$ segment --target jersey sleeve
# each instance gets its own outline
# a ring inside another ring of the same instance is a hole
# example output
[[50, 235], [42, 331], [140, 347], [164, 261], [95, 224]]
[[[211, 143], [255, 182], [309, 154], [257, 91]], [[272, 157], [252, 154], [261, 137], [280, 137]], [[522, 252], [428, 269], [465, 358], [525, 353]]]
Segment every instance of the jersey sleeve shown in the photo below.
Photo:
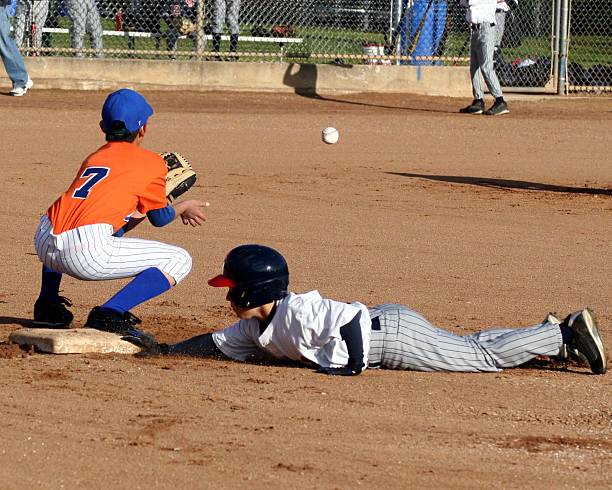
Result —
[[256, 341], [254, 336], [259, 329], [256, 320], [242, 320], [222, 330], [213, 333], [213, 340], [219, 349], [227, 356], [235, 360], [244, 361], [261, 350]]

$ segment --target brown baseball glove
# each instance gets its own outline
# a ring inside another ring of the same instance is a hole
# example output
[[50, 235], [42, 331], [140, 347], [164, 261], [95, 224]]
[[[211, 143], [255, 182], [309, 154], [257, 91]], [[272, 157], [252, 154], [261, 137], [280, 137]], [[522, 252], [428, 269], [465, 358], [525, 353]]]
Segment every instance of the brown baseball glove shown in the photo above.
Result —
[[180, 35], [188, 35], [193, 34], [196, 30], [196, 26], [193, 21], [186, 17], [177, 17], [173, 19], [173, 24], [175, 28]]
[[166, 180], [166, 192], [168, 204], [172, 202], [192, 187], [197, 179], [197, 175], [189, 163], [180, 153], [174, 152], [166, 152], [161, 154], [165, 161], [168, 169]]

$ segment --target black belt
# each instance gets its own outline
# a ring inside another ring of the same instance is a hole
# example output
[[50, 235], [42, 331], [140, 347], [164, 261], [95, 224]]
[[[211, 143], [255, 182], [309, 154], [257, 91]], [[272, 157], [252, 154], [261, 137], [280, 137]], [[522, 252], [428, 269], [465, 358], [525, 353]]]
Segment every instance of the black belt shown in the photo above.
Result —
[[[379, 331], [383, 330], [381, 328], [380, 321], [379, 317], [375, 317], [371, 319], [371, 330], [374, 331]], [[371, 368], [377, 368], [381, 367], [381, 362], [379, 361], [374, 362], [368, 361], [368, 367]]]
[[377, 331], [381, 331], [381, 327], [379, 317], [376, 317], [371, 319], [371, 329]]
[[[476, 24], [472, 23], [471, 25], [471, 29], [473, 30], [477, 30], [481, 28], [482, 25], [485, 25], [482, 23]], [[494, 27], [495, 25], [495, 23], [490, 23], [490, 27]]]

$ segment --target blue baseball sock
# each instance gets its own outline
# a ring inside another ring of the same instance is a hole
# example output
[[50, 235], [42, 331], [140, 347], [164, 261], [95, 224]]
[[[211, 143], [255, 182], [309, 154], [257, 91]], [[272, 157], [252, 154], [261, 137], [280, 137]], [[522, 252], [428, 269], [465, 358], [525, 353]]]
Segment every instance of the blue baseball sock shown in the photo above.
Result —
[[105, 303], [102, 307], [114, 310], [123, 313], [130, 310], [134, 307], [169, 290], [171, 286], [168, 280], [158, 268], [152, 267], [140, 273], [129, 283]]
[[50, 300], [52, 301], [57, 299], [59, 296], [59, 290], [62, 277], [62, 274], [54, 271], [51, 269], [43, 265], [42, 270], [41, 289], [39, 299]]

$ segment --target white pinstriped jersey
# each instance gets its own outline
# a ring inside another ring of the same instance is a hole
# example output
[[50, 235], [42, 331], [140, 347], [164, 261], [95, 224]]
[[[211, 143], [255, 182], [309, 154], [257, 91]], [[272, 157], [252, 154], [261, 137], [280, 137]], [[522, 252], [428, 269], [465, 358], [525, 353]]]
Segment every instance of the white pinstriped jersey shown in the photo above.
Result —
[[340, 328], [346, 324], [361, 311], [360, 323], [364, 350], [364, 364], [367, 365], [371, 328], [371, 322], [368, 310], [363, 304], [356, 302], [350, 304], [322, 298], [317, 290], [302, 294], [291, 293], [278, 302], [277, 308], [270, 323], [261, 334], [257, 319], [241, 320], [234, 324], [213, 334], [213, 339], [218, 348], [228, 357], [243, 361], [262, 349], [278, 359], [287, 359], [327, 367], [340, 367], [346, 365], [349, 357], [345, 342], [341, 339]]

